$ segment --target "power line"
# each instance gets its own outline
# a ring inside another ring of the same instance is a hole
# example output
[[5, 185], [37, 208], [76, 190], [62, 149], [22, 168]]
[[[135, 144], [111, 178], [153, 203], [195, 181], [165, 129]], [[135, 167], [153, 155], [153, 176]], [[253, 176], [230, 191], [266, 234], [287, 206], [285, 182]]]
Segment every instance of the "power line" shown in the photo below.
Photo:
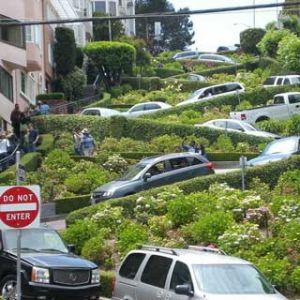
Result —
[[29, 21], [21, 21], [2, 19], [0, 22], [0, 27], [9, 26], [27, 26], [36, 25], [57, 24], [80, 23], [86, 22], [97, 21], [105, 21], [112, 20], [110, 21], [130, 19], [155, 18], [174, 17], [182, 16], [186, 16], [202, 14], [220, 13], [238, 11], [269, 8], [280, 7], [287, 7], [291, 6], [300, 5], [300, 2], [287, 3], [283, 2], [281, 3], [274, 3], [253, 5], [241, 6], [229, 7], [206, 9], [202, 10], [184, 11], [173, 12], [153, 13], [142, 14], [123, 16], [109, 16], [99, 17], [62, 19], [51, 20]]

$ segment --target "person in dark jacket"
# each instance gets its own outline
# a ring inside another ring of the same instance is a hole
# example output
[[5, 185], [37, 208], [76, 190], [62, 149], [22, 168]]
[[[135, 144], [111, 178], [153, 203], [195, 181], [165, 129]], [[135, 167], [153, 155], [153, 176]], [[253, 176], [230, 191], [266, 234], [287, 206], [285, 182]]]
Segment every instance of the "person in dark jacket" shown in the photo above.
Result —
[[21, 119], [21, 112], [19, 106], [19, 104], [15, 104], [15, 108], [14, 109], [11, 113], [10, 120], [11, 120], [11, 124], [13, 128], [13, 131], [17, 138], [20, 139], [21, 135], [20, 129]]

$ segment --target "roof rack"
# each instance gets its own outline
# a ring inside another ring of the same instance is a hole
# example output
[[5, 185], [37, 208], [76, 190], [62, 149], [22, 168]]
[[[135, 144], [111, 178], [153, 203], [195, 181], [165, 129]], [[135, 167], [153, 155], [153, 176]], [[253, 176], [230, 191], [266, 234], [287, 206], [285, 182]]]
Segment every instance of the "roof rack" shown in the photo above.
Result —
[[224, 251], [217, 248], [208, 247], [200, 246], [189, 245], [186, 249], [199, 251], [213, 253], [223, 255], [227, 255]]
[[138, 248], [141, 249], [152, 251], [164, 253], [178, 256], [178, 254], [175, 250], [170, 248], [157, 246], [151, 245], [143, 245]]

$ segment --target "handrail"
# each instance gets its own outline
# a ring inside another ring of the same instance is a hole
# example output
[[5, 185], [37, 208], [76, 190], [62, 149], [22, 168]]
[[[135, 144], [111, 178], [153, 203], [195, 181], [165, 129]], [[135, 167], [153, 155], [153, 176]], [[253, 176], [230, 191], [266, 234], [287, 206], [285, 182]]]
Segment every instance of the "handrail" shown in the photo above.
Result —
[[[0, 160], [0, 165], [4, 162], [9, 161], [13, 156], [14, 158], [14, 156], [19, 148], [20, 147], [20, 143], [18, 143], [11, 154], [10, 154], [6, 157]], [[2, 171], [4, 171], [3, 169]]]

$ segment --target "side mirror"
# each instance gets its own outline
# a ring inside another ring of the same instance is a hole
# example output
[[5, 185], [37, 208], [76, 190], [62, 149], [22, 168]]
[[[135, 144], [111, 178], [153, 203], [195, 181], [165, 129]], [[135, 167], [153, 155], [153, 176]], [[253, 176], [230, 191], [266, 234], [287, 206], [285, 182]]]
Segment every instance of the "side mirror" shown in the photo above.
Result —
[[175, 288], [175, 292], [176, 294], [190, 296], [190, 297], [194, 296], [194, 293], [192, 289], [190, 284], [185, 284], [183, 285], [177, 285]]
[[67, 247], [70, 253], [75, 253], [75, 245], [71, 244], [69, 245], [67, 245]]
[[145, 182], [147, 182], [147, 180], [151, 178], [151, 176], [152, 178], [151, 173], [147, 173], [149, 172], [145, 173], [144, 177], [143, 177]]

